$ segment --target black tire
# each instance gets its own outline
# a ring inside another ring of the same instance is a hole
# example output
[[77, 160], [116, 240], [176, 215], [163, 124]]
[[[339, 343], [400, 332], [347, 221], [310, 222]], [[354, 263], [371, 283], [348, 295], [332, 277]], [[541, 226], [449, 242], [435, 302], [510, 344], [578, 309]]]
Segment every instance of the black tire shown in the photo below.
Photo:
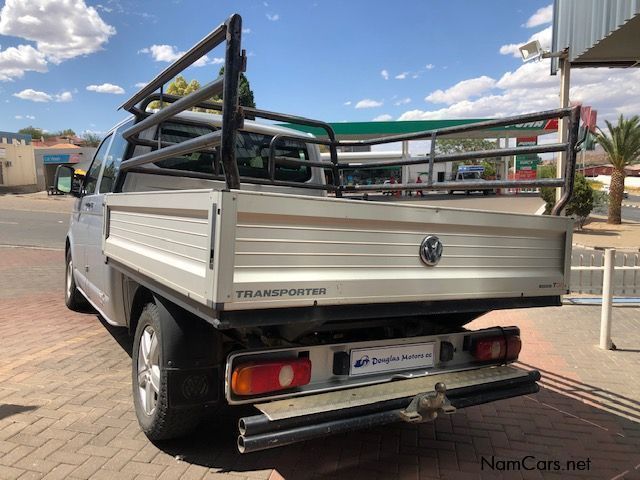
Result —
[[484, 190], [483, 193], [483, 195], [488, 196], [490, 193], [490, 191], [488, 190]]
[[88, 307], [88, 303], [82, 294], [77, 288], [73, 274], [73, 262], [71, 253], [71, 249], [69, 249], [66, 254], [65, 271], [65, 305], [71, 310], [81, 312], [85, 312]]
[[[192, 432], [200, 423], [204, 410], [203, 406], [173, 407], [169, 404], [170, 393], [165, 357], [163, 337], [164, 332], [162, 319], [157, 305], [149, 302], [143, 309], [138, 321], [134, 339], [132, 357], [132, 381], [135, 412], [141, 428], [147, 437], [152, 441], [165, 440], [184, 436]], [[157, 335], [156, 339], [158, 352], [157, 364], [159, 369], [159, 382], [158, 389], [154, 396], [156, 400], [155, 408], [146, 410], [143, 404], [140, 380], [141, 376], [139, 356], [143, 334], [150, 329]]]

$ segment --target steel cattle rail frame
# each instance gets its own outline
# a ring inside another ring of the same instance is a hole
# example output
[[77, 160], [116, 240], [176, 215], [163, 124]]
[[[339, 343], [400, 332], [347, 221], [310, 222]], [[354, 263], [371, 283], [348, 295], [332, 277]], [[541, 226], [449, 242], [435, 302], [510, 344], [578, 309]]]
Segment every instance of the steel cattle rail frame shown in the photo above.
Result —
[[[340, 197], [345, 192], [389, 191], [430, 189], [435, 190], [465, 190], [503, 188], [563, 187], [563, 193], [552, 209], [552, 215], [560, 215], [573, 193], [577, 149], [584, 139], [578, 140], [580, 106], [521, 115], [464, 125], [357, 141], [338, 141], [332, 127], [325, 122], [292, 115], [238, 106], [238, 89], [240, 73], [246, 70], [246, 53], [241, 48], [242, 18], [235, 13], [162, 72], [121, 106], [136, 116], [136, 123], [122, 134], [130, 144], [151, 147], [152, 151], [123, 161], [119, 172], [135, 171], [171, 175], [177, 172], [166, 169], [142, 169], [144, 165], [174, 156], [219, 148], [220, 154], [212, 170], [216, 173], [221, 162], [225, 177], [214, 174], [197, 174], [182, 171], [179, 175], [225, 180], [228, 189], [239, 189], [241, 182], [326, 190]], [[245, 116], [321, 128], [326, 132], [328, 139], [304, 138], [305, 143], [328, 146], [330, 153], [330, 161], [310, 161], [276, 155], [277, 144], [286, 140], [301, 142], [301, 137], [289, 134], [276, 134], [269, 144], [268, 178], [240, 177], [235, 154], [237, 131], [243, 128]], [[527, 180], [504, 180], [473, 182], [433, 182], [433, 164], [460, 160], [488, 158], [509, 155], [556, 152], [564, 152], [567, 159], [562, 178]], [[541, 145], [448, 154], [436, 154], [436, 141], [449, 135], [569, 116], [569, 133], [567, 142]], [[163, 89], [166, 83], [224, 41], [226, 45], [224, 75], [199, 90], [184, 97], [164, 94]], [[339, 147], [369, 146], [409, 140], [431, 140], [430, 154], [424, 158], [362, 163], [356, 162], [339, 162], [337, 152]], [[163, 141], [161, 137], [161, 123], [195, 107], [218, 111], [222, 114], [222, 129], [178, 144]], [[357, 167], [363, 169], [428, 163], [428, 183], [406, 183], [378, 185], [342, 185], [339, 173], [340, 169]], [[303, 165], [330, 169], [333, 174], [333, 184], [317, 184], [281, 181], [276, 178], [276, 165]], [[158, 124], [160, 128], [157, 142], [138, 138], [139, 133]], [[163, 108], [153, 113], [145, 111], [152, 101], [159, 101]], [[210, 102], [206, 99], [223, 92], [223, 103]]]

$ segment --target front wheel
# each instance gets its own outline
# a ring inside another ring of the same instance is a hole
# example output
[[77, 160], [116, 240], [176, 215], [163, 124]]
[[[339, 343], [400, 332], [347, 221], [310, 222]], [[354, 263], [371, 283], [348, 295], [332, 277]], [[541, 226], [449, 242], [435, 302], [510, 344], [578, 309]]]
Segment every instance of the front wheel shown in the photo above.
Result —
[[80, 312], [85, 311], [87, 307], [87, 303], [84, 297], [77, 288], [73, 272], [73, 261], [70, 247], [66, 254], [65, 283], [65, 305], [71, 310]]
[[159, 309], [154, 303], [148, 303], [144, 308], [139, 318], [134, 339], [132, 358], [132, 376], [134, 407], [140, 425], [143, 431], [151, 441], [162, 440], [184, 436], [194, 430], [200, 422], [202, 415], [202, 407], [184, 407], [177, 408], [168, 402], [171, 395], [167, 369], [164, 365], [163, 336], [164, 334]]

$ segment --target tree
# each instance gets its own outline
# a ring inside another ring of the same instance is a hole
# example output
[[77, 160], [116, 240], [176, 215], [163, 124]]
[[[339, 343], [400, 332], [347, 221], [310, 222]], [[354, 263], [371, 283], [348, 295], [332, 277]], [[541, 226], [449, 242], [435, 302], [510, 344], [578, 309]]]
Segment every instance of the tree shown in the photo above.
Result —
[[31, 126], [29, 126], [18, 130], [19, 135], [20, 134], [30, 135], [33, 139], [47, 138], [51, 136], [50, 134], [46, 133], [40, 128], [35, 127]]
[[[195, 79], [188, 82], [183, 75], [178, 75], [168, 86], [165, 93], [178, 96], [185, 96], [201, 88], [200, 83]], [[241, 72], [239, 84], [239, 104], [248, 107], [255, 108], [254, 96], [249, 84], [249, 82], [245, 75]], [[154, 101], [148, 106], [154, 110], [160, 108], [160, 101]], [[219, 103], [222, 99], [222, 94], [208, 99], [208, 101]], [[225, 67], [221, 67], [219, 75], [223, 75]], [[193, 111], [207, 111], [204, 109], [198, 108], [194, 108]]]
[[566, 212], [567, 216], [575, 216], [578, 222], [578, 228], [582, 229], [589, 215], [594, 207], [594, 191], [583, 175], [578, 174], [575, 179], [574, 188], [572, 196], [566, 207]]
[[[251, 108], [256, 108], [256, 106], [253, 92], [251, 89], [249, 82], [244, 73], [240, 73], [239, 83], [238, 90], [239, 101], [239, 105]], [[219, 71], [219, 76], [222, 76], [224, 73], [224, 67], [221, 67]], [[218, 101], [222, 100], [223, 96], [221, 94], [215, 98]]]
[[484, 150], [492, 150], [497, 148], [497, 142], [480, 139], [450, 139], [444, 138], [442, 139], [437, 139], [436, 144], [436, 152], [440, 154], [446, 154], [459, 153]]
[[[555, 188], [549, 187], [542, 187], [540, 190], [540, 194], [541, 198], [545, 201], [545, 209], [544, 214], [546, 215], [550, 214], [556, 199]], [[537, 168], [537, 178], [556, 178], [556, 169], [555, 165], [539, 165]]]
[[65, 129], [55, 134], [56, 136], [65, 137], [75, 137], [76, 135], [75, 131], [71, 129]]
[[637, 115], [627, 120], [620, 114], [617, 125], [612, 125], [609, 121], [605, 121], [608, 130], [608, 134], [598, 128], [596, 135], [596, 140], [603, 148], [609, 157], [610, 161], [614, 168], [611, 177], [609, 197], [609, 207], [607, 224], [621, 224], [621, 206], [623, 197], [625, 178], [625, 167], [638, 161], [640, 154], [640, 119]]
[[[578, 222], [578, 227], [582, 229], [589, 215], [596, 204], [597, 198], [593, 189], [584, 176], [580, 174], [576, 174], [573, 193], [566, 207], [565, 211], [568, 216], [575, 216]], [[540, 190], [540, 195], [545, 202], [545, 215], [550, 214], [556, 199], [555, 188], [551, 187], [542, 187]], [[555, 165], [542, 165], [537, 168], [539, 178], [556, 178], [556, 169]]]
[[83, 143], [87, 146], [91, 147], [95, 147], [99, 146], [102, 139], [103, 138], [99, 135], [91, 132], [86, 132], [82, 134]]
[[[196, 79], [187, 82], [184, 76], [178, 75], [174, 80], [170, 82], [165, 93], [178, 96], [185, 96], [191, 93], [200, 89], [201, 87], [200, 83]], [[155, 101], [150, 103], [149, 108], [156, 109], [160, 108], [160, 101]]]

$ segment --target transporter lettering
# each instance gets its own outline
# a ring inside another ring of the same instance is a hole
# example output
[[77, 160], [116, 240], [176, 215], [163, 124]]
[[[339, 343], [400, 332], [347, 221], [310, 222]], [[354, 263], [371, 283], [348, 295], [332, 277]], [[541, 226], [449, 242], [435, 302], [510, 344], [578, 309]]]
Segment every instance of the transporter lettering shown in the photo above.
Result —
[[237, 298], [245, 299], [249, 299], [271, 297], [298, 296], [318, 296], [327, 294], [326, 288], [299, 288], [297, 289], [294, 288], [290, 289], [268, 289], [251, 291], [253, 290], [242, 290], [236, 291]]

